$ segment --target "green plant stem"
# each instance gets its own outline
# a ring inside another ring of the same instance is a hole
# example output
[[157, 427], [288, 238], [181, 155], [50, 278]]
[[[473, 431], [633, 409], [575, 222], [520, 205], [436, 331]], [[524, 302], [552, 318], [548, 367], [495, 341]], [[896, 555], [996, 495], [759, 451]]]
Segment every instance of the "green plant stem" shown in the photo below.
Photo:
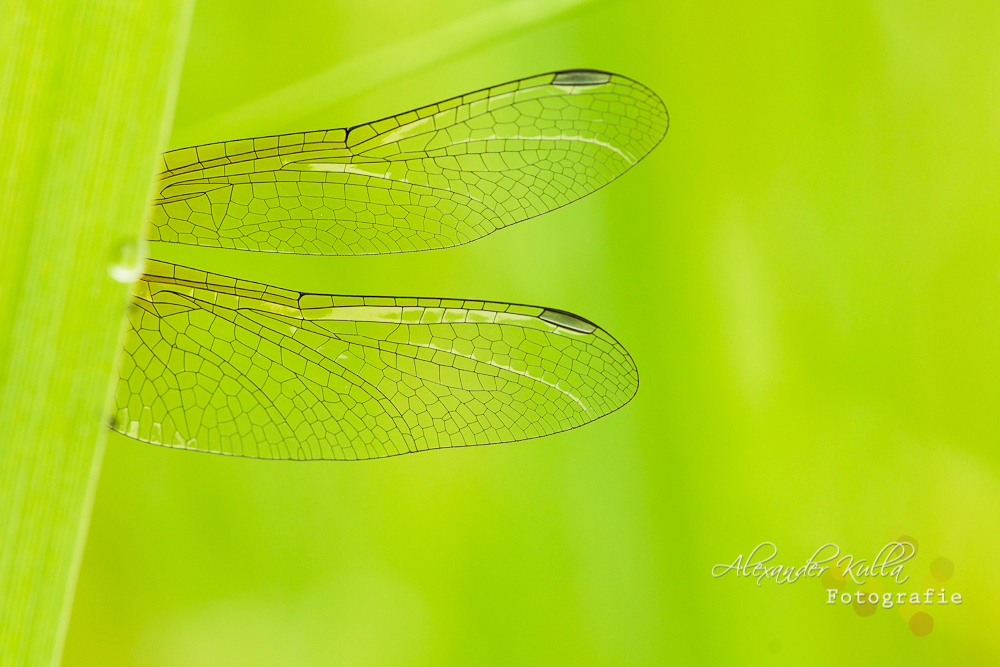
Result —
[[30, 0], [0, 4], [0, 366], [0, 665], [51, 665], [59, 661], [106, 432], [103, 420], [116, 348], [121, 335], [128, 285], [113, 281], [107, 270], [121, 244], [141, 238], [159, 151], [165, 146], [191, 13], [191, 0], [160, 0], [68, 2]]

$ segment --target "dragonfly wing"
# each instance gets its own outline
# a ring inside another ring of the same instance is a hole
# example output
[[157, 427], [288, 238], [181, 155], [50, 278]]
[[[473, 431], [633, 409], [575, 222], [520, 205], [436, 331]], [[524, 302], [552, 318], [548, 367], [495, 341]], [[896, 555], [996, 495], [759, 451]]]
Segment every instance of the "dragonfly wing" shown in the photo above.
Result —
[[637, 391], [637, 370], [626, 350], [605, 331], [575, 315], [555, 310], [504, 303], [440, 299], [342, 296], [300, 293], [152, 261], [134, 293], [129, 330], [121, 359], [113, 428], [126, 435], [155, 444], [233, 455], [274, 459], [368, 459], [439, 448], [501, 443], [543, 436], [581, 426], [623, 406]]
[[545, 74], [504, 84], [353, 128], [308, 132], [210, 144], [165, 153], [149, 240], [270, 252], [331, 255], [375, 254], [426, 250], [459, 245], [572, 202], [608, 184], [645, 156], [662, 138], [669, 124], [664, 104], [651, 90], [628, 78], [604, 72], [577, 70]]

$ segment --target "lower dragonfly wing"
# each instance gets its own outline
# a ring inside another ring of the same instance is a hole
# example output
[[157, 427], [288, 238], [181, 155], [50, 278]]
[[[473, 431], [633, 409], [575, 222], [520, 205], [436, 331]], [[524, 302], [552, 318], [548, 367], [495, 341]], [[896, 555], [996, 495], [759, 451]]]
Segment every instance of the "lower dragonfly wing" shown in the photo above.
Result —
[[465, 244], [499, 229], [572, 202], [608, 184], [648, 154], [667, 132], [668, 118], [663, 102], [648, 88], [628, 78], [605, 72], [577, 70], [544, 74], [482, 90], [356, 127], [229, 141], [166, 152], [150, 229], [150, 240], [268, 252], [333, 255], [377, 254], [426, 250]]
[[232, 455], [273, 459], [368, 459], [439, 448], [502, 443], [543, 436], [578, 427], [616, 410], [630, 400], [637, 388], [637, 371], [627, 351], [604, 330], [568, 312], [514, 304], [442, 299], [342, 296], [300, 293], [152, 261], [134, 293], [129, 330], [121, 359], [113, 428], [128, 436], [155, 444]]

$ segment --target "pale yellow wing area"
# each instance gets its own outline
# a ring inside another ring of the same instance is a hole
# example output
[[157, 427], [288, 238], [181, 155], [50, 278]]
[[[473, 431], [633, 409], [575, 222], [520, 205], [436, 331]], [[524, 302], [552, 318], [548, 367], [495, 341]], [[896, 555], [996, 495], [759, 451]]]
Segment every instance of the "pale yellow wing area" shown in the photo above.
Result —
[[332, 255], [376, 254], [425, 250], [459, 245], [572, 202], [608, 184], [642, 159], [663, 138], [669, 122], [664, 104], [650, 89], [626, 77], [594, 70], [573, 70], [545, 74], [488, 88], [385, 119], [355, 127], [222, 142], [165, 153], [149, 235], [149, 240], [269, 252]]
[[504, 303], [430, 298], [361, 297], [302, 293], [153, 261], [136, 285], [129, 314], [130, 326], [120, 361], [120, 374], [112, 428], [128, 436], [153, 444], [240, 456], [274, 459], [368, 459], [439, 448], [490, 444], [539, 437], [582, 426], [623, 406], [636, 392], [638, 380], [635, 366], [625, 349], [605, 330], [577, 316], [552, 309]]

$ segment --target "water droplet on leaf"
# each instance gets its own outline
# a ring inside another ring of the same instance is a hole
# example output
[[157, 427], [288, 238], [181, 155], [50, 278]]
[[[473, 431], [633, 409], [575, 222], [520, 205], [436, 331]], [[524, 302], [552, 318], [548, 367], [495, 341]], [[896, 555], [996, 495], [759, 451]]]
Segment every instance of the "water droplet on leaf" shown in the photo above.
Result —
[[144, 239], [128, 238], [121, 241], [113, 247], [109, 253], [107, 269], [110, 276], [118, 282], [125, 284], [131, 284], [142, 276], [147, 255], [147, 243]]

